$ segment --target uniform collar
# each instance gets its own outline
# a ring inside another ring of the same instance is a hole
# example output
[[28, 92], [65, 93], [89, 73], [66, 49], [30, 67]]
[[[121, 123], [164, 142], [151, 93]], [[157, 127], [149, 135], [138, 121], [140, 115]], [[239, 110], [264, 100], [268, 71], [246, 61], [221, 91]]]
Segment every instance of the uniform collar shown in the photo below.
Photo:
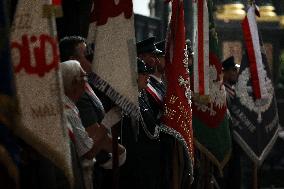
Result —
[[152, 74], [148, 75], [157, 81], [157, 82], [162, 83], [163, 82], [161, 78], [159, 78], [156, 76]]

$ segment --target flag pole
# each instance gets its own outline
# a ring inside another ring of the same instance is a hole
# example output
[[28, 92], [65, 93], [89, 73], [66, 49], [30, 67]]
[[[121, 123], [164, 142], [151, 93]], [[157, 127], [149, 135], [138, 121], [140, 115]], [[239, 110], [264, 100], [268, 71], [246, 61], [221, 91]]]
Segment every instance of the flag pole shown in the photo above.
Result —
[[253, 168], [253, 189], [258, 189], [258, 167], [256, 163], [254, 163]]
[[118, 130], [117, 125], [116, 125], [111, 128], [112, 140], [112, 153], [113, 157], [112, 162], [112, 189], [118, 189], [118, 174], [119, 168], [118, 150]]

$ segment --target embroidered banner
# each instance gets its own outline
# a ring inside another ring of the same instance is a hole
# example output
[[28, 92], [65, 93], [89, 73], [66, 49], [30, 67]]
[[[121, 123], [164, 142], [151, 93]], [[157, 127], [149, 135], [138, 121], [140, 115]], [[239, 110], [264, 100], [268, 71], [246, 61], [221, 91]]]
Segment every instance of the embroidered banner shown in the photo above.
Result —
[[93, 10], [91, 16], [91, 22], [88, 37], [89, 42], [95, 43], [95, 47], [93, 64], [93, 70], [98, 76], [95, 80], [94, 86], [111, 98], [115, 103], [123, 109], [123, 111], [138, 118], [139, 114], [137, 81], [136, 62], [135, 34], [134, 27], [134, 20], [132, 0], [94, 0]]
[[[255, 162], [259, 167], [272, 148], [278, 136], [279, 126], [279, 120], [273, 85], [267, 59], [259, 36], [255, 39], [253, 38], [247, 39], [247, 28], [243, 27], [244, 36], [246, 41], [246, 52], [243, 57], [239, 73], [238, 82], [236, 83], [235, 90], [236, 95], [235, 98], [230, 99], [230, 104], [229, 109], [232, 117], [233, 131], [233, 135], [236, 140], [252, 160], [254, 162]], [[255, 85], [254, 74], [257, 74], [258, 80], [262, 82], [261, 86], [263, 90], [267, 91], [265, 95], [255, 96], [254, 85]], [[259, 48], [254, 48], [255, 46], [248, 45], [248, 43], [252, 44], [252, 40], [258, 40]], [[258, 63], [250, 61], [255, 58], [249, 56], [254, 56], [258, 53]], [[253, 11], [251, 14], [255, 17], [254, 8], [250, 7], [248, 12]], [[257, 25], [255, 25], [254, 32], [257, 32]], [[252, 69], [255, 69], [257, 65], [257, 69], [252, 74]], [[257, 64], [253, 66], [252, 67], [251, 64]]]
[[175, 136], [182, 143], [186, 150], [188, 157], [188, 161], [190, 164], [189, 170], [188, 170], [191, 177], [193, 176], [193, 166], [194, 158], [193, 137], [192, 126], [191, 97], [190, 84], [188, 66], [188, 59], [186, 46], [184, 18], [184, 8], [183, 1], [177, 0], [172, 0], [172, 14], [168, 31], [166, 42], [166, 67], [165, 71], [167, 83], [167, 89], [166, 94], [164, 98], [164, 114], [162, 118], [162, 122], [167, 128], [167, 130]]
[[208, 102], [201, 99], [198, 95], [193, 97], [192, 112], [193, 110], [193, 119], [194, 139], [196, 147], [202, 152], [218, 167], [221, 173], [224, 166], [225, 166], [229, 159], [231, 152], [231, 140], [227, 116], [226, 112], [227, 112], [226, 102], [225, 89], [222, 82], [222, 65], [220, 61], [220, 52], [217, 35], [214, 22], [212, 8], [214, 3], [210, 0], [208, 0], [209, 18], [210, 23], [209, 26], [209, 56], [207, 61], [209, 61], [209, 95], [210, 101]]
[[194, 11], [194, 49], [195, 55], [194, 53], [193, 75], [193, 81], [194, 85], [193, 88], [193, 92], [201, 96], [208, 95], [209, 95], [209, 79], [208, 74], [209, 76], [209, 22], [207, 2], [206, 0], [197, 0], [193, 3]]
[[249, 55], [245, 54], [242, 61], [239, 75], [237, 83], [235, 89], [236, 97], [230, 100], [230, 104], [229, 109], [232, 117], [233, 129], [233, 135], [236, 140], [248, 155], [256, 164], [260, 166], [267, 155], [272, 148], [278, 136], [279, 125], [279, 121], [274, 93], [274, 90], [265, 54], [262, 54], [263, 65], [264, 65], [262, 72], [264, 72], [264, 81], [265, 79], [264, 87], [267, 89], [268, 93], [267, 97], [256, 100], [253, 93], [252, 88], [250, 69], [248, 61], [248, 56]]
[[58, 67], [59, 61], [58, 46], [56, 36], [55, 20], [51, 11], [47, 18], [43, 8], [51, 5], [51, 1], [39, 0], [37, 1], [23, 0], [18, 2], [16, 12], [11, 30], [11, 53], [14, 70], [16, 89], [16, 95], [19, 103], [20, 119], [20, 123], [15, 129], [16, 133], [30, 145], [64, 171], [71, 184], [73, 181], [73, 175], [71, 161], [70, 148], [65, 119], [63, 116], [63, 111], [62, 98], [63, 90]]

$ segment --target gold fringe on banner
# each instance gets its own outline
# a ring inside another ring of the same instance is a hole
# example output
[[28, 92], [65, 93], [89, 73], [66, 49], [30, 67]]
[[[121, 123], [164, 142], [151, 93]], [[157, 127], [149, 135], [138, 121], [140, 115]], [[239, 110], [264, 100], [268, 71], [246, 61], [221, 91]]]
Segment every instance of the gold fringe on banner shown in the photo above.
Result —
[[221, 161], [218, 160], [210, 151], [195, 139], [194, 138], [194, 143], [197, 149], [199, 149], [200, 152], [206, 155], [211, 162], [217, 167], [221, 176], [223, 176], [223, 169], [228, 162], [231, 156], [232, 150], [230, 147], [230, 151], [225, 155], [223, 160]]

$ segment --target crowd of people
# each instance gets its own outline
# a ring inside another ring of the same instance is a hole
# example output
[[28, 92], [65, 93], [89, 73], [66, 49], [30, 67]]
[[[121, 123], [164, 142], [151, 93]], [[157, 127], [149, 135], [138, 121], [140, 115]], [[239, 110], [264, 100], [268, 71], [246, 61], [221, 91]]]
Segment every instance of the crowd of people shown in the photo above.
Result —
[[[74, 188], [79, 189], [127, 188], [144, 189], [156, 189], [161, 188], [166, 189], [177, 188], [181, 189], [195, 187], [187, 171], [189, 166], [185, 150], [176, 138], [168, 133], [160, 131], [161, 119], [163, 112], [163, 98], [166, 94], [165, 67], [165, 41], [155, 42], [155, 37], [151, 37], [136, 43], [137, 53], [136, 63], [138, 74], [137, 83], [139, 94], [139, 106], [143, 120], [134, 120], [128, 115], [124, 115], [121, 109], [108, 97], [94, 86], [96, 75], [92, 70], [94, 46], [87, 44], [86, 39], [79, 36], [68, 36], [61, 39], [59, 43], [60, 57], [60, 68], [64, 89], [63, 103], [64, 107], [64, 113], [67, 119], [67, 125], [72, 161], [72, 167], [74, 175]], [[20, 170], [21, 188], [43, 188], [54, 189], [70, 187], [68, 180], [61, 171], [48, 159], [44, 157], [22, 141], [18, 142], [22, 149]], [[226, 88], [228, 104], [234, 93], [234, 87], [237, 77], [238, 68], [232, 57], [223, 62], [224, 84]], [[192, 67], [193, 51], [188, 41], [188, 49], [189, 67]], [[236, 173], [234, 167], [232, 175]], [[118, 143], [114, 142], [118, 139]]]
[[[123, 114], [122, 110], [105, 94], [94, 86], [96, 75], [92, 69], [94, 46], [87, 43], [85, 38], [78, 36], [66, 36], [59, 41], [60, 60], [60, 68], [64, 89], [63, 103], [65, 117], [66, 115], [74, 178], [74, 188], [79, 189], [128, 188], [145, 189], [198, 188], [198, 183], [191, 181], [190, 176], [186, 171], [189, 165], [185, 150], [176, 138], [168, 133], [160, 131], [161, 119], [163, 113], [163, 99], [166, 93], [167, 85], [165, 78], [165, 41], [155, 42], [155, 37], [151, 37], [136, 43], [137, 56], [136, 63], [138, 74], [137, 83], [139, 94], [139, 108], [144, 120], [135, 120], [131, 117]], [[20, 169], [21, 187], [26, 188], [69, 188], [70, 184], [60, 169], [51, 162], [22, 141], [18, 142], [22, 148]], [[225, 177], [220, 179], [217, 173], [212, 185], [222, 188], [240, 188], [241, 176], [240, 164], [245, 165], [249, 171], [251, 166], [241, 161], [243, 152], [237, 144], [233, 143], [233, 154], [228, 166], [224, 169]], [[236, 96], [234, 87], [238, 78], [239, 65], [235, 63], [233, 56], [222, 62], [223, 72], [223, 83], [226, 90], [227, 106], [230, 106], [230, 100]], [[187, 39], [188, 70], [192, 70], [193, 57], [194, 53], [191, 46], [191, 42]], [[114, 133], [118, 133], [118, 144], [114, 143]], [[199, 165], [199, 158], [194, 165], [196, 170]], [[197, 174], [193, 176], [197, 178], [202, 176]], [[230, 177], [234, 179], [226, 179]]]
[[[155, 37], [151, 37], [137, 43], [137, 67], [138, 75], [137, 82], [139, 94], [139, 105], [143, 119], [138, 122], [133, 122], [130, 117], [124, 115], [121, 119], [122, 111], [107, 96], [99, 91], [93, 86], [92, 82], [95, 75], [92, 71], [92, 50], [87, 44], [85, 39], [79, 36], [69, 36], [62, 39], [59, 44], [61, 60], [60, 68], [63, 80], [65, 93], [64, 100], [65, 113], [67, 117], [71, 147], [73, 148], [74, 156], [75, 184], [76, 188], [84, 188], [88, 189], [97, 188], [109, 188], [113, 186], [112, 179], [114, 175], [111, 169], [113, 168], [113, 153], [112, 128], [119, 127], [121, 140], [118, 146], [118, 166], [120, 166], [119, 174], [117, 182], [117, 187], [122, 188], [139, 188], [143, 189], [170, 188], [190, 188], [191, 184], [189, 176], [185, 171], [185, 167], [188, 166], [185, 157], [185, 151], [174, 137], [166, 133], [161, 132], [157, 133], [163, 111], [163, 98], [166, 92], [166, 82], [164, 78], [165, 64], [165, 41], [155, 43]], [[230, 102], [230, 96], [234, 96], [234, 85], [237, 80], [238, 65], [236, 65], [232, 56], [223, 62], [223, 67], [224, 83], [227, 93], [227, 101]], [[189, 62], [192, 62], [193, 55], [192, 48], [188, 46]]]
[[[118, 146], [118, 162], [120, 169], [118, 184], [120, 188], [170, 188], [174, 185], [180, 188], [185, 188], [190, 185], [189, 176], [183, 173], [183, 165], [179, 163], [182, 159], [183, 155], [178, 159], [175, 159], [173, 150], [184, 152], [175, 139], [165, 133], [155, 133], [158, 129], [162, 112], [163, 97], [166, 91], [166, 85], [163, 77], [165, 68], [164, 51], [165, 42], [162, 41], [155, 45], [155, 36], [137, 43], [137, 67], [138, 75], [137, 82], [139, 94], [139, 105], [143, 120], [137, 123], [131, 121], [131, 117], [125, 116], [121, 119], [121, 110], [108, 98], [93, 86], [92, 81], [95, 73], [92, 73], [90, 55], [93, 52], [88, 48], [84, 38], [77, 36], [69, 36], [62, 39], [59, 44], [61, 60], [60, 68], [63, 80], [65, 93], [64, 100], [64, 107], [68, 122], [69, 134], [71, 141], [71, 146], [77, 152], [74, 165], [77, 165], [76, 178], [76, 187], [80, 188], [84, 187], [89, 189], [96, 188], [107, 188], [111, 187], [111, 173], [113, 158], [112, 138], [111, 135], [112, 127], [121, 127], [121, 132], [120, 134], [121, 142]], [[174, 181], [174, 174], [178, 175]]]

